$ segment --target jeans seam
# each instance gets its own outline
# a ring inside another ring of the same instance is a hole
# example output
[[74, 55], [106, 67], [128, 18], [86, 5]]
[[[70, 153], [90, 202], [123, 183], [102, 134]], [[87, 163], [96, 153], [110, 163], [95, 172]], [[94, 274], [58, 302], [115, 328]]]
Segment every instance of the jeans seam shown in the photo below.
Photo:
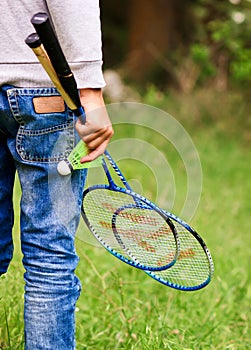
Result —
[[[18, 153], [22, 160], [30, 162], [39, 162], [52, 163], [57, 162], [67, 157], [74, 146], [74, 130], [72, 126], [72, 122], [70, 121], [69, 120], [69, 124], [64, 124], [60, 126], [49, 128], [48, 127], [47, 132], [42, 132], [38, 133], [29, 130], [28, 132], [24, 130], [24, 126], [20, 126], [19, 130], [16, 137], [16, 149]], [[58, 131], [63, 130], [61, 131], [67, 132], [68, 136], [67, 135], [68, 143], [66, 149], [61, 154], [53, 155], [55, 156], [44, 157], [32, 156], [28, 154], [24, 147], [22, 147], [23, 142], [23, 138], [26, 136], [36, 136], [40, 135], [47, 134], [49, 129], [51, 129], [51, 131]]]
[[8, 101], [9, 103], [10, 109], [14, 118], [18, 123], [22, 125], [23, 123], [22, 119], [20, 115], [20, 111], [17, 98], [17, 94], [15, 89], [10, 89], [12, 90], [7, 90]]
[[24, 128], [26, 127], [22, 126], [20, 128], [19, 133], [20, 135], [29, 136], [34, 136], [45, 135], [55, 131], [66, 130], [72, 128], [72, 123], [71, 121], [68, 123], [66, 123], [51, 127], [42, 129], [40, 130], [29, 130]]
[[11, 111], [13, 116], [17, 122], [21, 125], [25, 124], [24, 123], [20, 115], [20, 111], [18, 102], [17, 98], [18, 94], [20, 96], [33, 96], [37, 95], [42, 96], [59, 96], [61, 95], [57, 92], [56, 88], [34, 88], [30, 89], [22, 88], [11, 88], [7, 90], [7, 95]]
[[[26, 124], [21, 112], [21, 105], [19, 105], [19, 97], [22, 96], [32, 97], [39, 96], [61, 96], [55, 88], [50, 87], [46, 88], [9, 88], [7, 91], [7, 95], [9, 106], [11, 112], [13, 117], [19, 125], [19, 127], [16, 136], [16, 150], [21, 159], [30, 163], [33, 162], [39, 162], [52, 163], [57, 162], [68, 156], [74, 146], [74, 115], [69, 111], [64, 113], [68, 113], [68, 118], [62, 123], [39, 129], [30, 129], [26, 128]], [[31, 139], [36, 137], [40, 137], [48, 135], [52, 133], [62, 132], [61, 131], [66, 133], [68, 141], [65, 149], [55, 154], [32, 154], [25, 146], [26, 137]]]

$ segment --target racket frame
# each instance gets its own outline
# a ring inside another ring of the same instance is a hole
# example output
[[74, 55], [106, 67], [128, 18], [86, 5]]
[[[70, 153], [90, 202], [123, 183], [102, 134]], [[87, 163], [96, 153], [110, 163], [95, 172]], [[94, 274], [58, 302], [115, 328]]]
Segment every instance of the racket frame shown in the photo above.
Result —
[[[157, 281], [165, 285], [166, 286], [179, 290], [184, 291], [194, 291], [199, 290], [205, 287], [209, 284], [212, 279], [214, 272], [214, 265], [212, 257], [208, 248], [206, 244], [200, 235], [187, 223], [181, 219], [177, 216], [163, 209], [162, 210], [169, 218], [185, 228], [199, 243], [204, 252], [207, 259], [208, 265], [208, 278], [203, 282], [193, 286], [186, 286], [176, 283], [172, 282], [166, 278], [164, 278], [160, 276], [156, 273], [152, 271], [143, 271], [145, 272], [151, 277]], [[182, 243], [180, 243], [180, 248], [182, 245]], [[178, 261], [175, 262], [178, 263]]]
[[[193, 235], [194, 238], [198, 241], [206, 256], [208, 263], [208, 278], [202, 283], [200, 283], [196, 286], [186, 286], [175, 283], [163, 278], [153, 271], [148, 270], [144, 271], [151, 277], [157, 281], [169, 287], [180, 290], [185, 291], [193, 291], [198, 290], [203, 288], [210, 283], [211, 280], [214, 273], [214, 267], [213, 260], [211, 256], [210, 252], [201, 236], [187, 223], [174, 214], [166, 210], [159, 208], [159, 209], [167, 218], [176, 222], [180, 225], [184, 227], [186, 231]], [[127, 189], [131, 191], [131, 188], [123, 174], [120, 170], [117, 165], [108, 152], [106, 152], [106, 156], [115, 171]], [[182, 245], [179, 238], [179, 233], [175, 230], [177, 235], [178, 243], [178, 253], [180, 253], [181, 247]], [[121, 245], [123, 244], [123, 241], [120, 241]], [[161, 271], [160, 269], [155, 271]]]
[[[174, 225], [169, 218], [163, 211], [163, 210], [148, 199], [133, 191], [122, 173], [108, 151], [106, 149], [105, 154], [107, 159], [125, 187], [121, 187], [116, 184], [115, 183], [104, 159], [103, 160], [102, 165], [108, 181], [108, 184], [99, 184], [88, 187], [83, 193], [82, 209], [81, 210], [82, 216], [88, 228], [102, 245], [105, 248], [113, 255], [117, 258], [131, 266], [144, 270], [153, 271], [160, 271], [165, 270], [173, 266], [178, 259], [180, 247], [179, 238]], [[114, 217], [118, 211], [125, 207], [118, 208], [113, 214], [111, 222], [114, 236], [122, 249], [130, 256], [131, 260], [127, 258], [108, 245], [96, 231], [88, 219], [84, 206], [84, 200], [88, 193], [95, 190], [105, 190], [122, 193], [131, 196], [135, 202], [135, 206], [140, 206], [144, 209], [153, 210], [159, 214], [164, 220], [170, 229], [174, 237], [175, 253], [171, 262], [162, 266], [157, 266], [155, 267], [142, 264], [131, 252], [123, 243], [118, 233], [114, 224]], [[142, 207], [142, 203], [144, 202], [145, 208]]]

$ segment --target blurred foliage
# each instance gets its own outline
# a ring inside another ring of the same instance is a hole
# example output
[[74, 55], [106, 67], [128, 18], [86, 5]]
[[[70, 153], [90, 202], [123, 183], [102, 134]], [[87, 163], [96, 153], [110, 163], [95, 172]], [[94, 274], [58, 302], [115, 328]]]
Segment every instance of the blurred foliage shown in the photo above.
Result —
[[[101, 2], [104, 48], [105, 68], [111, 68], [120, 69], [125, 78], [137, 83], [137, 71], [142, 73], [138, 82], [149, 81], [160, 87], [172, 87], [184, 92], [188, 92], [198, 87], [213, 87], [218, 90], [226, 90], [232, 87], [247, 87], [251, 80], [251, 0], [227, 0], [223, 1], [203, 0], [185, 0], [179, 1], [172, 0], [166, 1], [158, 0], [154, 2], [137, 0], [132, 1], [126, 0], [119, 5], [113, 0], [108, 2]], [[166, 41], [165, 48], [159, 46], [154, 41], [146, 44], [139, 40], [138, 45], [147, 45], [149, 55], [153, 57], [153, 61], [146, 66], [142, 57], [146, 57], [146, 51], [142, 50], [142, 54], [134, 58], [134, 63], [138, 58], [138, 64], [136, 70], [130, 72], [130, 65], [132, 60], [128, 60], [131, 51], [136, 49], [129, 46], [134, 36], [140, 37], [138, 31], [146, 29], [143, 25], [144, 16], [150, 15], [147, 6], [153, 12], [153, 6], [160, 7], [156, 12], [156, 19], [153, 14], [149, 25], [151, 30], [161, 30], [159, 24], [161, 20], [160, 16], [163, 16], [163, 20], [170, 21], [170, 15], [168, 11], [172, 11], [172, 25], [168, 29], [171, 33], [158, 32], [155, 37], [162, 36]], [[132, 16], [137, 19], [138, 25], [132, 29]]]
[[[222, 75], [222, 79], [225, 79], [225, 83], [241, 84], [246, 83], [251, 81], [251, 52], [250, 48], [251, 26], [251, 5], [250, 1], [240, 0], [234, 0], [217, 2], [213, 2], [209, 0], [199, 0], [195, 6], [196, 20], [198, 30], [196, 32], [195, 41], [191, 47], [191, 52], [194, 53], [194, 48], [197, 47], [195, 51], [197, 54], [194, 58], [198, 57], [198, 53], [201, 60], [199, 63], [201, 68], [202, 76], [207, 72], [210, 78], [214, 69], [214, 75]], [[210, 68], [205, 71], [204, 67]]]

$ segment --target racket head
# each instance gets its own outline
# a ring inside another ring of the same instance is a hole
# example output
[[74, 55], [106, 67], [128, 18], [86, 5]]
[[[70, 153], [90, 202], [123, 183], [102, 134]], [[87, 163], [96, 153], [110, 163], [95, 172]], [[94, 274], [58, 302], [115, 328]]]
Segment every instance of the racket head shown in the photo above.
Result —
[[171, 213], [164, 211], [173, 223], [179, 236], [180, 248], [179, 255], [174, 266], [167, 270], [157, 272], [145, 271], [148, 275], [157, 281], [169, 287], [184, 291], [195, 291], [203, 288], [209, 284], [213, 276], [214, 268], [213, 260], [209, 250], [204, 241], [198, 233], [185, 222], [178, 217]]
[[[176, 229], [172, 222], [168, 217], [161, 215], [165, 222], [160, 221], [159, 213], [155, 213], [155, 209], [151, 206], [145, 204], [137, 199], [136, 203], [126, 205], [117, 209], [112, 216], [112, 228], [114, 236], [119, 244], [135, 262], [144, 262], [144, 266], [148, 266], [151, 259], [152, 270], [159, 271], [169, 268], [174, 265], [179, 254], [179, 243]], [[148, 254], [141, 254], [139, 247], [148, 252]], [[129, 230], [123, 229], [128, 226], [128, 219], [131, 223]], [[176, 239], [175, 246], [173, 244], [173, 234]], [[131, 243], [135, 240], [135, 244]]]
[[82, 216], [86, 224], [92, 233], [101, 244], [104, 247], [114, 256], [124, 262], [132, 266], [143, 270], [154, 271], [159, 271], [170, 267], [174, 265], [179, 254], [179, 239], [174, 225], [161, 209], [144, 197], [134, 192], [116, 185], [97, 185], [90, 187], [84, 191], [82, 205]]

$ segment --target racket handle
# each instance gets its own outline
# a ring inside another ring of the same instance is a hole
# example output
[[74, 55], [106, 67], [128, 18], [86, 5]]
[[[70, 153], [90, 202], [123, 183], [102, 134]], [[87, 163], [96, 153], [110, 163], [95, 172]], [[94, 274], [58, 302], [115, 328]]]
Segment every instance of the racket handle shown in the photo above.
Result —
[[[63, 88], [70, 97], [74, 103], [76, 107], [74, 112], [78, 115], [82, 114], [81, 108], [82, 109], [76, 82], [61, 47], [54, 30], [48, 14], [44, 13], [37, 13], [32, 17], [31, 22], [35, 29], [46, 51]], [[79, 112], [76, 111], [79, 109]]]
[[35, 49], [41, 46], [42, 44], [40, 38], [37, 33], [33, 33], [31, 34], [26, 38], [25, 42], [31, 49]]
[[33, 51], [37, 57], [43, 67], [49, 76], [51, 80], [59, 92], [70, 109], [74, 111], [74, 112], [78, 111], [78, 110], [75, 103], [73, 102], [71, 98], [64, 89], [57, 75], [45, 50], [37, 33], [32, 33], [26, 38], [25, 42]]

